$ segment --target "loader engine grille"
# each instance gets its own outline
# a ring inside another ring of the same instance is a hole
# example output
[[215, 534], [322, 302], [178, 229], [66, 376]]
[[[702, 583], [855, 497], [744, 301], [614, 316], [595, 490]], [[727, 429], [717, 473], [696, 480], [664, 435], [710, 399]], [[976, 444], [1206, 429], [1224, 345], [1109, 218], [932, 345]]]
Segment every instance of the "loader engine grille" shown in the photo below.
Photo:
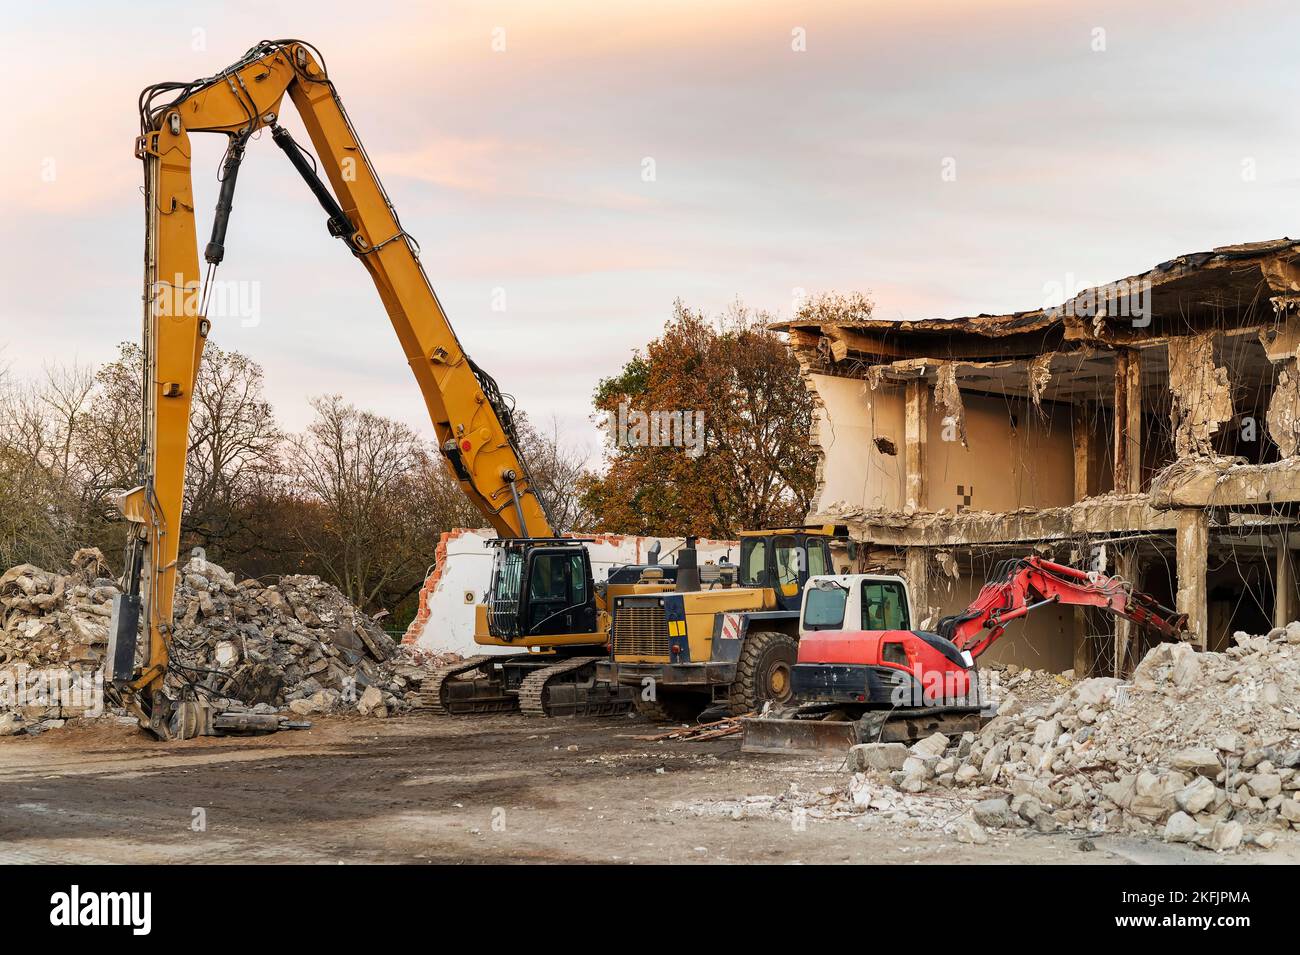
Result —
[[612, 648], [615, 656], [669, 656], [669, 641], [663, 608], [656, 605], [647, 606], [631, 604], [625, 604], [616, 609], [612, 631]]

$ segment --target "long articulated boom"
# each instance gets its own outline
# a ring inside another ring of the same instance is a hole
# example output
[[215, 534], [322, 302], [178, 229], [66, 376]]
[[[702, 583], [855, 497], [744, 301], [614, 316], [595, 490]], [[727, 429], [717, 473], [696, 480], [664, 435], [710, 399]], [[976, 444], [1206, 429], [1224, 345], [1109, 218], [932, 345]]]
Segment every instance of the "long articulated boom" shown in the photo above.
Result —
[[1085, 571], [1032, 556], [1004, 562], [964, 612], [939, 620], [938, 631], [961, 651], [968, 651], [972, 657], [978, 657], [1002, 636], [1008, 623], [1046, 605], [1059, 604], [1099, 608], [1131, 620], [1140, 627], [1154, 631], [1166, 639], [1174, 639], [1186, 626], [1186, 617], [1164, 607], [1149, 595], [1133, 591], [1122, 579]]
[[[502, 538], [553, 537], [553, 528], [521, 456], [509, 406], [495, 385], [465, 354], [419, 262], [416, 244], [404, 230], [348, 118], [317, 50], [300, 40], [263, 41], [235, 64], [210, 78], [148, 87], [141, 95], [141, 133], [135, 151], [144, 164], [147, 235], [144, 286], [145, 389], [140, 485], [124, 496], [121, 510], [136, 525], [126, 573], [130, 601], [118, 608], [112, 632], [120, 639], [110, 653], [109, 678], [137, 695], [146, 710], [165, 703], [161, 688], [168, 669], [190, 406], [209, 323], [202, 299], [221, 260], [239, 165], [254, 133], [265, 127], [301, 173], [327, 213], [329, 231], [342, 240], [370, 273], [423, 395], [443, 453], [461, 487]], [[191, 175], [191, 132], [221, 133], [229, 137], [211, 242], [205, 248], [208, 282], [201, 286]], [[311, 160], [278, 122], [286, 92], [302, 118], [330, 187], [321, 181]], [[134, 620], [144, 609], [149, 645], [142, 672], [134, 675]], [[163, 713], [147, 714], [157, 733]]]

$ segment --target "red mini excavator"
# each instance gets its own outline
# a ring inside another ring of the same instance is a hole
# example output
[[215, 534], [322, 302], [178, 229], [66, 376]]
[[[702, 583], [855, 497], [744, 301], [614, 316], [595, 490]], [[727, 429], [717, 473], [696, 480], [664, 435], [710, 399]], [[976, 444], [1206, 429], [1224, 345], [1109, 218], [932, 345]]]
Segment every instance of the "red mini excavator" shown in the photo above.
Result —
[[[935, 632], [907, 629], [870, 629], [875, 621], [908, 620], [897, 611], [883, 615], [872, 609], [869, 596], [862, 598], [862, 629], [818, 629], [805, 611], [796, 665], [792, 669], [793, 696], [798, 705], [795, 711], [745, 721], [745, 750], [753, 752], [823, 751], [864, 739], [906, 739], [937, 730], [949, 732], [978, 726], [982, 700], [974, 660], [1002, 636], [1010, 622], [1050, 604], [1093, 607], [1114, 613], [1163, 638], [1175, 640], [1186, 627], [1186, 616], [1161, 605], [1149, 595], [1136, 592], [1124, 580], [1032, 557], [1002, 561], [966, 611], [940, 619]], [[854, 587], [869, 595], [885, 578], [851, 575], [810, 580], [809, 594], [836, 586], [855, 596]]]

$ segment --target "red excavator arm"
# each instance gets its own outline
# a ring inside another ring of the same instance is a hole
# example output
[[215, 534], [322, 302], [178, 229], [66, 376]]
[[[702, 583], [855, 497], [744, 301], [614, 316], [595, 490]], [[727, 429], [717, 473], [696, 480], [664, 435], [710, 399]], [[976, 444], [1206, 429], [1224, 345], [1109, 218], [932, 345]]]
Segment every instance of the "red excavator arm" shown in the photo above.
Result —
[[1123, 579], [1081, 570], [1033, 556], [1003, 562], [966, 610], [940, 620], [937, 631], [959, 649], [977, 657], [1003, 635], [1007, 623], [1049, 603], [1100, 608], [1125, 618], [1168, 639], [1175, 639], [1178, 633], [1186, 628], [1186, 616], [1165, 608], [1149, 595], [1134, 591]]
[[801, 702], [826, 702], [866, 707], [967, 705], [976, 691], [974, 659], [1001, 637], [1009, 623], [1044, 605], [1061, 604], [1107, 610], [1167, 639], [1175, 639], [1186, 626], [1186, 616], [1164, 607], [1149, 595], [1136, 592], [1122, 579], [1084, 571], [1033, 556], [1002, 562], [966, 611], [939, 620], [936, 633], [912, 630], [822, 630], [802, 635], [791, 679], [794, 697]]

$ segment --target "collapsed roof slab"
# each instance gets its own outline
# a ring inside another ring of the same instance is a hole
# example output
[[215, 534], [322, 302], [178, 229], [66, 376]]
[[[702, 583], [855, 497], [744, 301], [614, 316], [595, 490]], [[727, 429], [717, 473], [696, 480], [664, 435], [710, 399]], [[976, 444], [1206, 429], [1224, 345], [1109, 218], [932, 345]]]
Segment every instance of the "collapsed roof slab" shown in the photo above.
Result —
[[790, 320], [773, 323], [772, 328], [789, 333], [795, 351], [815, 364], [820, 350], [824, 361], [892, 362], [909, 358], [977, 359], [986, 358], [1030, 358], [1048, 351], [1068, 350], [1078, 345], [1147, 345], [1157, 338], [1222, 327], [1227, 323], [1262, 324], [1273, 321], [1275, 308], [1292, 304], [1300, 294], [1300, 242], [1285, 238], [1220, 247], [1209, 251], [1180, 255], [1138, 274], [1084, 290], [1057, 305], [1000, 315], [985, 314], [953, 319], [888, 320], [866, 317], [861, 307], [839, 315], [816, 300]]

